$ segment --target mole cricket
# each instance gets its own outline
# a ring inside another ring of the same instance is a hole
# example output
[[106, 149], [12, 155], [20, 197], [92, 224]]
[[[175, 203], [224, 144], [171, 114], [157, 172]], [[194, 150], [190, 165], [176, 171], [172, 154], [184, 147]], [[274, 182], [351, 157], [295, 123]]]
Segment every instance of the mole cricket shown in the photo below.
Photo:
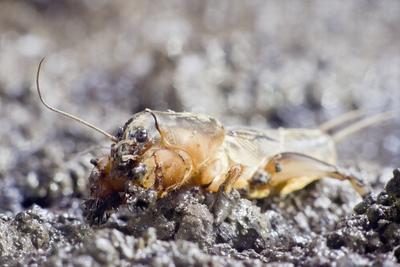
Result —
[[342, 123], [360, 116], [361, 112], [357, 111], [327, 123], [316, 129], [280, 129], [259, 130], [240, 128], [227, 129], [217, 120], [208, 116], [183, 112], [145, 110], [135, 114], [118, 131], [114, 136], [77, 117], [48, 105], [42, 97], [39, 82], [39, 76], [44, 57], [39, 64], [36, 77], [36, 86], [39, 97], [45, 107], [95, 130], [110, 139], [111, 143], [110, 153], [98, 159], [92, 159], [91, 162], [94, 166], [89, 178], [91, 200], [87, 206], [92, 221], [100, 221], [105, 213], [125, 203], [129, 195], [126, 189], [128, 183], [147, 189], [157, 190], [159, 198], [178, 188], [199, 186], [210, 192], [224, 192], [228, 195], [232, 189], [239, 190], [243, 196], [252, 199], [264, 198], [273, 195], [285, 195], [305, 187], [314, 181], [327, 177], [349, 181], [355, 190], [362, 196], [369, 192], [368, 187], [359, 179], [336, 166], [335, 142], [351, 133], [381, 121], [391, 118], [393, 114], [389, 112], [379, 114], [355, 123], [333, 135], [327, 132]]

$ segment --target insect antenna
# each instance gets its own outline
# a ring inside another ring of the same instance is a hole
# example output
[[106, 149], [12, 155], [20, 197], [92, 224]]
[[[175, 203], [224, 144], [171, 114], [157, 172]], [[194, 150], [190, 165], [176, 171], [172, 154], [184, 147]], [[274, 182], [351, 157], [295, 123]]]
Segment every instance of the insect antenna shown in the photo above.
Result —
[[342, 129], [337, 132], [332, 134], [332, 137], [335, 142], [338, 142], [342, 140], [348, 136], [361, 130], [391, 119], [395, 118], [395, 112], [391, 111], [387, 111], [364, 119]]
[[112, 141], [117, 143], [118, 139], [116, 137], [97, 127], [92, 124], [81, 119], [73, 115], [58, 109], [51, 106], [45, 102], [42, 96], [39, 82], [41, 66], [45, 59], [45, 56], [40, 62], [38, 66], [36, 77], [36, 87], [38, 95], [41, 101], [44, 106], [52, 111], [57, 113], [63, 116], [73, 120], [90, 128], [104, 135]]
[[162, 133], [160, 128], [159, 125], [157, 118], [151, 109], [147, 108], [146, 107], [145, 111], [150, 113], [153, 118], [155, 122], [155, 126], [157, 130], [160, 134]]

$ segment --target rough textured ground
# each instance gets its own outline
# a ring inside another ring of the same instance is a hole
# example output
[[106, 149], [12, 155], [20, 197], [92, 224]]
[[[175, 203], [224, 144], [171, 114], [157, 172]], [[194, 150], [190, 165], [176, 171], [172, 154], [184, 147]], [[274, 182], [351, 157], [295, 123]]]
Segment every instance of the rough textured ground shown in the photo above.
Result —
[[348, 266], [397, 265], [400, 253], [399, 171], [392, 173], [400, 164], [400, 119], [362, 131], [338, 144], [339, 165], [353, 169], [372, 185], [374, 193], [362, 201], [347, 184], [325, 179], [283, 199], [275, 198], [251, 202], [235, 194], [221, 199], [217, 210], [209, 208], [216, 197], [203, 192], [200, 188], [175, 192], [160, 201], [154, 201], [151, 192], [144, 193], [141, 201], [132, 203], [113, 214], [105, 225], [89, 226], [85, 222], [80, 205], [86, 197], [90, 158], [107, 152], [108, 143], [92, 132], [43, 109], [33, 89], [35, 71], [41, 57], [48, 56], [42, 75], [42, 86], [46, 99], [53, 104], [112, 132], [134, 113], [145, 108], [184, 110], [210, 114], [228, 125], [244, 125], [261, 128], [276, 127], [313, 127], [356, 107], [374, 112], [400, 109], [400, 2], [392, 1], [226, 1], [36, 1], [1, 1], [0, 9], [0, 264], [62, 266], [124, 265], [181, 266], [261, 266], [271, 262], [278, 266], [307, 265]]

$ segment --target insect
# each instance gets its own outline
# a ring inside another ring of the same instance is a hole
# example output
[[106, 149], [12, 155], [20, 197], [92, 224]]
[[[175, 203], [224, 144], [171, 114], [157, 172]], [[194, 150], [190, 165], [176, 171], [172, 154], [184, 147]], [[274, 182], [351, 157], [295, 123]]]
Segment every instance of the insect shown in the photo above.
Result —
[[[356, 191], [362, 196], [368, 193], [368, 187], [359, 179], [336, 167], [335, 141], [354, 131], [391, 117], [391, 113], [383, 113], [345, 129], [335, 136], [330, 135], [326, 132], [340, 123], [340, 119], [335, 122], [328, 123], [318, 129], [274, 129], [262, 131], [242, 128], [227, 129], [217, 120], [208, 116], [182, 112], [145, 110], [136, 114], [121, 127], [115, 136], [108, 133], [72, 115], [52, 107], [43, 100], [39, 84], [39, 75], [43, 59], [38, 66], [36, 83], [39, 98], [46, 107], [93, 129], [105, 135], [111, 142], [110, 154], [91, 161], [94, 166], [89, 178], [91, 196], [93, 200], [90, 209], [95, 217], [101, 217], [105, 211], [124, 203], [126, 197], [125, 189], [128, 182], [142, 188], [156, 190], [160, 198], [177, 188], [199, 186], [211, 192], [218, 192], [222, 190], [227, 193], [234, 189], [240, 190], [244, 196], [253, 199], [262, 198], [277, 194], [284, 195], [303, 188], [314, 181], [326, 177], [349, 181]], [[342, 121], [359, 116], [356, 111]]]

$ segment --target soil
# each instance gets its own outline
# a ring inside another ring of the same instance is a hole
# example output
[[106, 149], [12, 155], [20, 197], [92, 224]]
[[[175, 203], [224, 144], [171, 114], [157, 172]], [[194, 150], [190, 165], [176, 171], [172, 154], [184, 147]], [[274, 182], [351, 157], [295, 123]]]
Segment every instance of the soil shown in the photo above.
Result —
[[373, 192], [362, 200], [347, 182], [323, 179], [287, 196], [251, 201], [241, 197], [238, 192], [218, 197], [199, 188], [176, 191], [157, 201], [152, 191], [141, 192], [139, 198], [116, 210], [104, 224], [91, 225], [86, 221], [82, 204], [88, 197], [88, 178], [91, 170], [90, 159], [108, 153], [110, 144], [99, 134], [44, 109], [37, 96], [34, 86], [37, 65], [42, 57], [47, 56], [40, 79], [45, 99], [51, 104], [81, 117], [113, 133], [135, 113], [147, 108], [204, 113], [217, 118], [226, 125], [240, 125], [263, 129], [275, 127], [297, 127], [312, 128], [353, 109], [368, 110], [367, 116], [388, 110], [400, 111], [400, 1], [304, 1], [87, 1], [8, 1], [0, 2], [0, 266], [265, 266], [398, 266], [400, 261], [400, 140], [400, 119], [396, 118], [356, 133], [337, 144], [339, 165], [355, 173], [372, 186]]

